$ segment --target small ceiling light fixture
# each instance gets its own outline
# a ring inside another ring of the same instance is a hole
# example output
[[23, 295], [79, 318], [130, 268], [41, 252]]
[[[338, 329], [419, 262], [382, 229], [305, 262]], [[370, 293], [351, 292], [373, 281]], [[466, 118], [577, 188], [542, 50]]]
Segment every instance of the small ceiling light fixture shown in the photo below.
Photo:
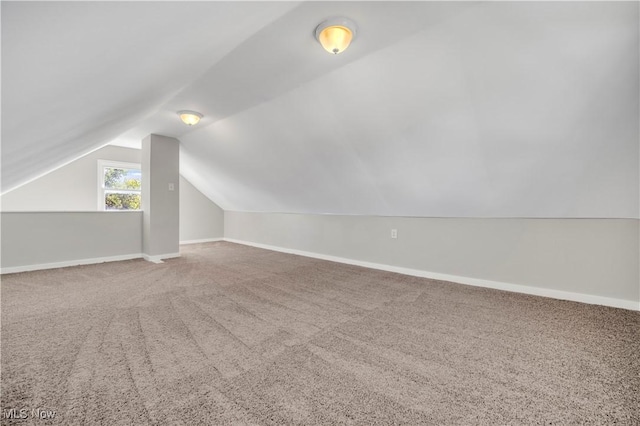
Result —
[[186, 124], [190, 126], [197, 124], [203, 116], [202, 114], [194, 111], [184, 110], [180, 111], [177, 112], [177, 113], [182, 121]]
[[316, 38], [327, 52], [337, 54], [342, 52], [347, 49], [351, 42], [355, 38], [357, 28], [355, 23], [351, 20], [346, 18], [335, 18], [324, 21], [316, 28], [315, 33]]

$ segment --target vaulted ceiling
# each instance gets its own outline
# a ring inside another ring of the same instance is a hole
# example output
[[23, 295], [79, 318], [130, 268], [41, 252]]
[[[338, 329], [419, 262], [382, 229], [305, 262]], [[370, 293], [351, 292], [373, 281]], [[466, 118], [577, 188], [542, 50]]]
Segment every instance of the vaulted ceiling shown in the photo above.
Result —
[[[2, 191], [6, 191], [108, 143], [135, 145], [150, 132], [179, 138], [181, 142], [181, 173], [221, 207], [232, 210], [418, 216], [543, 217], [639, 217], [640, 192], [639, 105], [639, 3], [635, 2], [46, 2], [2, 2]], [[312, 37], [317, 24], [332, 16], [347, 16], [358, 23], [358, 36], [346, 53], [328, 55]], [[178, 121], [175, 111], [190, 108], [206, 115], [200, 124], [190, 128]]]

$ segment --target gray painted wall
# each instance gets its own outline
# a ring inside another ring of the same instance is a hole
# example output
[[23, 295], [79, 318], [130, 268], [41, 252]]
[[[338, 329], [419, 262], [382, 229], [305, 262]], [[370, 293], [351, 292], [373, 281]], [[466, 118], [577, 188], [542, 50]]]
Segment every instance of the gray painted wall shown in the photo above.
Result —
[[[639, 249], [639, 221], [635, 219], [522, 219], [423, 218], [259, 213], [246, 213], [225, 211], [225, 237], [245, 241], [363, 261], [471, 278], [640, 302]], [[398, 229], [398, 239], [390, 239], [390, 229]]]
[[[225, 237], [351, 259], [454, 275], [629, 300], [640, 300], [639, 253], [640, 227], [637, 220], [611, 219], [489, 219], [424, 218], [241, 213], [221, 210], [185, 179], [180, 177], [180, 241]], [[8, 213], [12, 211], [41, 210], [95, 210], [97, 197], [97, 159], [140, 162], [140, 150], [108, 146], [2, 196], [2, 267], [10, 267], [141, 253], [141, 223], [140, 213], [99, 213], [95, 212], [55, 213]], [[389, 236], [391, 227], [399, 230], [399, 238], [393, 241]], [[104, 231], [113, 237], [104, 239]]]
[[142, 139], [142, 198], [143, 222], [142, 245], [143, 254], [149, 256], [157, 256], [176, 255], [179, 251], [179, 141], [174, 138], [152, 134]]
[[1, 212], [1, 265], [3, 269], [31, 265], [38, 265], [108, 257], [141, 256], [142, 212]]
[[180, 181], [180, 242], [204, 240], [224, 237], [224, 211], [205, 196], [187, 180], [181, 176]]

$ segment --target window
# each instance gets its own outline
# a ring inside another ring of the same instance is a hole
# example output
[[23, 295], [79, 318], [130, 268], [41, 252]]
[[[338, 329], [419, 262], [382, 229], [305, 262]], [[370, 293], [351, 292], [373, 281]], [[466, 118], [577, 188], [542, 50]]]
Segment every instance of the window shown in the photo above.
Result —
[[125, 210], [140, 210], [141, 202], [141, 175], [140, 164], [109, 161], [105, 160], [98, 160], [98, 210], [108, 211]]

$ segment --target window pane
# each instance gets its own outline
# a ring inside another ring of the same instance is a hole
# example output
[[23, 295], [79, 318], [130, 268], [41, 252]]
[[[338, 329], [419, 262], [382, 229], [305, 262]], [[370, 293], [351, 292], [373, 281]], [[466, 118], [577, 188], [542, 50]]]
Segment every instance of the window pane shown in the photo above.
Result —
[[113, 193], [109, 193], [105, 195], [105, 210], [139, 210], [141, 198], [140, 194], [131, 194]]
[[106, 189], [122, 189], [139, 190], [141, 187], [141, 171], [134, 169], [126, 169], [106, 167], [104, 169], [104, 184]]

